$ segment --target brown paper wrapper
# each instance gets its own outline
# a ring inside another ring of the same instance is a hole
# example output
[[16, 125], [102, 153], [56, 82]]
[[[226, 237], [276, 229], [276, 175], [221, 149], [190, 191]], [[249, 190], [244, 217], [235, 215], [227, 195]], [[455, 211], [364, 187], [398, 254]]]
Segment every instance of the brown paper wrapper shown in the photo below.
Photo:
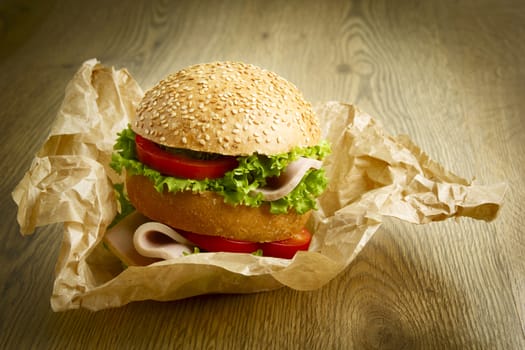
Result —
[[466, 216], [489, 221], [495, 218], [501, 205], [506, 187], [504, 183], [488, 186], [474, 184], [451, 173], [432, 160], [407, 138], [388, 135], [378, 121], [351, 105], [335, 102], [324, 103], [315, 109], [325, 138], [331, 141], [333, 152], [324, 163], [330, 185], [319, 201], [317, 210], [308, 223], [315, 235], [308, 252], [300, 252], [291, 260], [232, 253], [200, 253], [155, 263], [148, 266], [131, 266], [127, 268], [101, 244], [104, 233], [118, 211], [112, 184], [124, 180], [108, 167], [116, 134], [135, 118], [135, 109], [143, 94], [142, 90], [127, 71], [105, 67], [94, 59], [85, 62], [67, 86], [64, 99], [49, 137], [35, 158], [30, 168], [11, 195], [18, 206], [18, 220], [22, 234], [31, 234], [36, 227], [53, 223], [63, 223], [64, 232], [56, 269], [56, 275], [51, 302], [53, 310], [60, 311], [82, 307], [93, 310], [122, 306], [135, 300], [174, 300], [208, 293], [248, 293], [271, 290], [285, 286], [299, 290], [312, 290], [323, 286], [349, 265], [381, 225], [383, 216], [389, 216], [413, 223], [421, 224], [453, 217]]

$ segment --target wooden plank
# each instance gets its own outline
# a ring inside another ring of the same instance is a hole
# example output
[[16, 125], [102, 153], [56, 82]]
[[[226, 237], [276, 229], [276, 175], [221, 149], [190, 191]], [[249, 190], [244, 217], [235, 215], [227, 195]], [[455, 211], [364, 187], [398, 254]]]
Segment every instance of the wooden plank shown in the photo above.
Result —
[[[14, 16], [8, 27], [23, 34], [15, 49], [3, 45], [0, 64], [1, 140], [2, 177], [0, 181], [3, 243], [0, 247], [0, 348], [139, 347], [232, 348], [487, 349], [525, 349], [525, 240], [523, 236], [525, 125], [523, 95], [525, 88], [525, 5], [520, 1], [444, 1], [438, 2], [390, 1], [197, 1], [191, 2], [135, 1], [121, 5], [95, 0], [86, 2], [49, 1], [49, 9], [38, 18], [38, 26]], [[334, 100], [354, 103], [378, 119], [394, 134], [405, 133], [443, 165], [460, 175], [486, 184], [504, 181], [510, 186], [499, 218], [491, 224], [465, 219], [415, 227], [390, 218], [347, 270], [320, 290], [305, 293], [287, 289], [250, 295], [214, 295], [164, 303], [146, 301], [95, 313], [83, 310], [54, 314], [49, 306], [55, 260], [60, 248], [60, 224], [39, 229], [34, 237], [21, 238], [16, 223], [16, 207], [8, 197], [45, 138], [61, 102], [65, 85], [82, 61], [94, 56], [105, 64], [126, 67], [145, 89], [169, 73], [196, 62], [229, 59], [246, 61], [273, 70], [295, 83], [313, 103]], [[37, 6], [24, 1], [9, 1], [8, 6]]]

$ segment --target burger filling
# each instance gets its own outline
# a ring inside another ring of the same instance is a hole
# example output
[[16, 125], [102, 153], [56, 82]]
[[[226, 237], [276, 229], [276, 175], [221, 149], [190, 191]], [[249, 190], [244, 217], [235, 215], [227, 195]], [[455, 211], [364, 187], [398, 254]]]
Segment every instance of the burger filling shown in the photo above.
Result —
[[111, 165], [120, 174], [124, 168], [131, 175], [142, 175], [148, 177], [160, 193], [165, 189], [171, 192], [186, 191], [200, 192], [205, 191], [212, 191], [221, 195], [226, 203], [233, 205], [244, 205], [256, 208], [264, 203], [269, 203], [271, 212], [275, 214], [286, 213], [293, 209], [300, 215], [316, 207], [316, 199], [327, 187], [327, 179], [320, 163], [330, 152], [330, 145], [324, 141], [315, 146], [293, 149], [287, 153], [269, 156], [258, 154], [237, 157], [180, 149], [176, 149], [156, 144], [136, 134], [129, 127], [118, 134]]

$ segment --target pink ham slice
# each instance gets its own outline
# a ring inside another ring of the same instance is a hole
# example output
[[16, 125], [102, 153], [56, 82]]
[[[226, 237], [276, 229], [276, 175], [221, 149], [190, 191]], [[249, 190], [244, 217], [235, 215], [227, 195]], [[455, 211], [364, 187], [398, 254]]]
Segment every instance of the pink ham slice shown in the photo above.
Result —
[[170, 259], [181, 257], [192, 252], [193, 251], [189, 248], [192, 244], [172, 228], [164, 224], [157, 222], [147, 222], [138, 227], [135, 232], [133, 238], [133, 244], [138, 253], [144, 256], [153, 258]]
[[141, 225], [150, 220], [138, 212], [134, 212], [126, 217], [106, 232], [104, 236], [104, 241], [107, 247], [124, 263], [129, 266], [146, 266], [160, 260], [146, 257], [138, 253], [133, 244], [133, 236], [136, 229]]
[[322, 161], [310, 158], [300, 157], [299, 159], [289, 164], [285, 170], [276, 180], [272, 185], [263, 187], [253, 191], [253, 193], [261, 193], [265, 201], [273, 201], [282, 198], [291, 192], [299, 183], [309, 169], [320, 169], [322, 165]]
[[186, 246], [192, 244], [170, 227], [157, 222], [149, 222], [151, 220], [136, 211], [126, 217], [116, 225], [107, 231], [104, 236], [104, 242], [115, 255], [128, 266], [145, 266], [164, 259], [168, 259], [182, 256], [184, 252], [188, 253], [192, 252], [190, 248]]

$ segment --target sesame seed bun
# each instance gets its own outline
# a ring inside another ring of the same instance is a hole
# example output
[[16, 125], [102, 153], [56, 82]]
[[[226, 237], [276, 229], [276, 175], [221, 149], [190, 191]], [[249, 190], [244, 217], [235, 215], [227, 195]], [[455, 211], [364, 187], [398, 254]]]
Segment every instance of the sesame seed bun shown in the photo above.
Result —
[[237, 62], [215, 62], [190, 66], [169, 76], [147, 91], [138, 109], [136, 120], [131, 124], [134, 132], [152, 141], [166, 146], [227, 155], [248, 155], [255, 153], [270, 155], [289, 152], [294, 146], [303, 147], [316, 145], [320, 138], [320, 129], [310, 104], [304, 100], [302, 94], [293, 84], [274, 73], [253, 65]]
[[130, 201], [135, 205], [137, 210], [151, 219], [164, 223], [177, 229], [214, 236], [219, 236], [239, 240], [257, 242], [268, 242], [286, 239], [303, 228], [309, 218], [310, 212], [300, 215], [294, 212], [276, 215], [269, 212], [269, 204], [256, 208], [240, 205], [233, 207], [225, 203], [220, 195], [208, 191], [199, 193], [185, 192], [172, 193], [165, 191], [161, 193], [156, 190], [149, 179], [140, 175], [127, 176], [126, 184]]

